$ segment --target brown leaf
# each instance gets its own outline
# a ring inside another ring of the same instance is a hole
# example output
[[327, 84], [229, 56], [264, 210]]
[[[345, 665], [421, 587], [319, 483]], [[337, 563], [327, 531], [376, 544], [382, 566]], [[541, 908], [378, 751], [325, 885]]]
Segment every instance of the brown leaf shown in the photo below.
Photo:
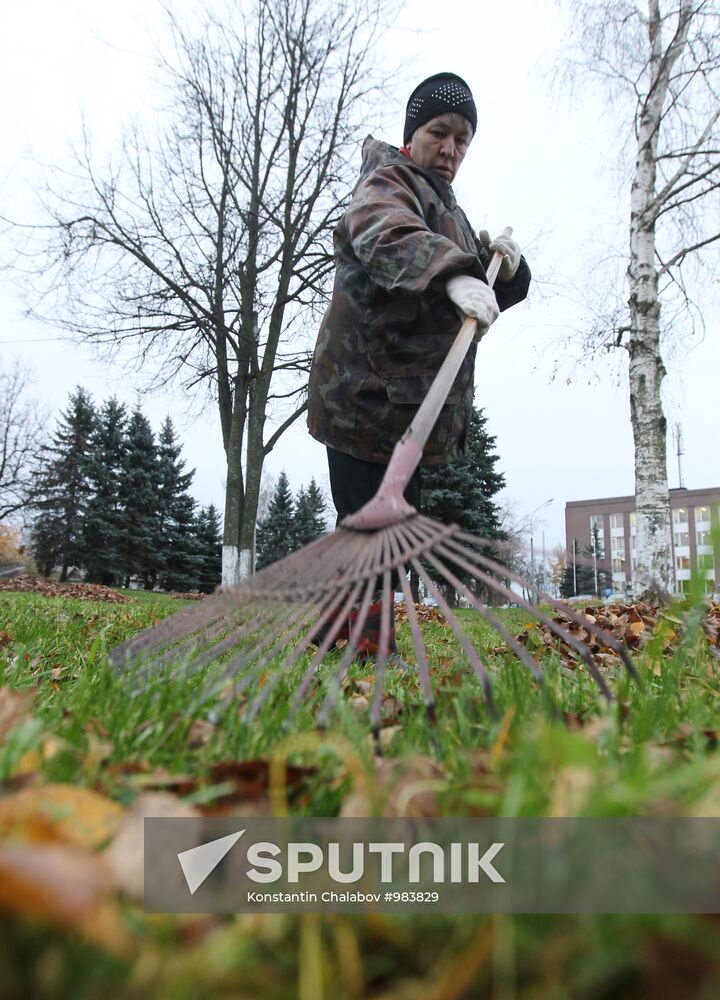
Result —
[[[255, 800], [264, 797], [269, 791], [270, 762], [266, 759], [256, 759], [237, 762], [233, 761], [215, 764], [210, 769], [209, 775], [213, 783], [228, 782], [235, 786], [233, 798], [244, 800]], [[286, 786], [288, 791], [295, 790], [309, 778], [315, 774], [317, 769], [313, 767], [304, 767], [288, 764], [286, 768]]]
[[216, 726], [208, 720], [204, 719], [195, 719], [191, 725], [188, 735], [188, 746], [192, 748], [197, 748], [208, 745], [215, 736], [217, 731]]
[[3, 686], [0, 690], [0, 742], [4, 739], [10, 731], [16, 727], [25, 716], [29, 715], [38, 689], [34, 688], [19, 691], [15, 691]]
[[41, 921], [77, 934], [117, 954], [124, 954], [128, 949], [128, 937], [110, 900], [113, 884], [112, 873], [102, 857], [64, 846], [43, 846], [6, 843], [0, 845], [0, 907], [16, 915]]
[[114, 884], [130, 897], [141, 900], [144, 893], [144, 818], [149, 817], [198, 817], [198, 831], [202, 830], [199, 811], [176, 797], [162, 792], [154, 792], [140, 795], [133, 804], [131, 810], [125, 813], [112, 841], [103, 855], [113, 875]]
[[420, 755], [409, 758], [395, 759], [377, 758], [374, 773], [370, 777], [368, 786], [354, 788], [342, 804], [340, 815], [344, 817], [361, 817], [372, 815], [373, 804], [372, 799], [373, 794], [379, 800], [382, 816], [436, 816], [440, 814], [436, 793], [447, 786], [444, 773], [441, 767], [434, 759]]
[[353, 694], [347, 699], [347, 703], [350, 708], [357, 716], [362, 717], [369, 711], [369, 702], [367, 696], [360, 694]]
[[22, 840], [33, 843], [62, 843], [78, 847], [95, 848], [108, 839], [118, 826], [125, 809], [119, 804], [89, 789], [76, 787], [66, 784], [48, 784], [25, 788], [0, 800], [0, 839]]
[[156, 768], [150, 771], [144, 762], [131, 762], [116, 765], [112, 768], [108, 769], [110, 773], [125, 777], [128, 785], [135, 790], [144, 790], [161, 789], [173, 792], [178, 795], [188, 795], [195, 791], [198, 785], [198, 778], [178, 773], [172, 773], [164, 768]]

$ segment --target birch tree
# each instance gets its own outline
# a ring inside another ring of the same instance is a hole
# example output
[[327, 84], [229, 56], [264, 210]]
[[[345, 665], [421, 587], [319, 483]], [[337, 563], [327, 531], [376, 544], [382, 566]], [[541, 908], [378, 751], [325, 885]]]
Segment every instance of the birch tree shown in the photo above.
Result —
[[127, 136], [114, 162], [99, 168], [87, 139], [73, 177], [52, 181], [44, 197], [50, 226], [39, 230], [41, 245], [35, 273], [40, 275], [43, 315], [110, 353], [120, 347], [133, 356], [152, 386], [178, 380], [189, 391], [204, 387], [217, 406], [227, 464], [223, 546], [223, 583], [232, 584], [251, 572], [255, 523], [264, 460], [283, 433], [306, 409], [305, 392], [312, 340], [333, 265], [330, 236], [351, 186], [348, 152], [357, 160], [361, 125], [371, 95], [378, 89], [368, 63], [375, 32], [388, 15], [388, 0], [255, 0], [251, 9], [241, 0], [229, 0], [227, 7], [206, 12], [199, 34], [171, 19], [176, 55], [162, 67], [172, 95], [169, 116], [151, 137], [138, 125]]
[[672, 586], [672, 549], [666, 451], [667, 425], [660, 392], [665, 374], [661, 339], [681, 333], [681, 312], [672, 305], [689, 306], [688, 282], [691, 265], [716, 265], [720, 226], [720, 12], [715, 0], [573, 0], [573, 33], [586, 72], [601, 80], [612, 94], [621, 98], [618, 107], [632, 109], [627, 122], [627, 139], [632, 152], [627, 273], [627, 299], [621, 311], [594, 330], [604, 345], [627, 351], [635, 468], [635, 489], [637, 509], [636, 574], [641, 588], [665, 596]]

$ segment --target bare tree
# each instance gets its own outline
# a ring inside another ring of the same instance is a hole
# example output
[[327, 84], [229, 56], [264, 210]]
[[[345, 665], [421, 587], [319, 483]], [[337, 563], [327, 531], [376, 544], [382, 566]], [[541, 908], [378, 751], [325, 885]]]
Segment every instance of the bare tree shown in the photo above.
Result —
[[378, 89], [368, 65], [375, 33], [388, 12], [389, 0], [257, 0], [248, 14], [242, 0], [230, 0], [227, 9], [206, 14], [201, 33], [190, 33], [171, 15], [176, 56], [162, 67], [171, 84], [172, 104], [169, 124], [150, 141], [138, 125], [126, 138], [118, 161], [98, 171], [87, 140], [73, 179], [54, 180], [44, 199], [50, 218], [39, 259], [43, 277], [52, 276], [41, 309], [62, 326], [112, 353], [127, 344], [154, 386], [179, 378], [186, 389], [203, 386], [217, 402], [227, 463], [223, 550], [223, 583], [233, 583], [251, 572], [253, 539], [264, 460], [282, 434], [306, 409], [305, 393], [314, 313], [323, 302], [333, 264], [330, 237], [350, 188], [346, 150], [357, 156], [359, 129], [371, 95]]
[[661, 345], [663, 336], [676, 337], [682, 327], [680, 305], [690, 309], [688, 264], [706, 262], [710, 251], [718, 252], [720, 227], [720, 11], [714, 0], [571, 0], [573, 32], [584, 71], [599, 79], [627, 110], [627, 137], [634, 159], [630, 180], [629, 240], [627, 258], [627, 302], [594, 325], [594, 333], [606, 348], [623, 348], [628, 355], [630, 399], [635, 458], [635, 488], [637, 509], [636, 570], [639, 586], [662, 596], [670, 590], [672, 580], [670, 511], [666, 456], [666, 423], [660, 391], [665, 374]]
[[566, 571], [567, 561], [567, 552], [563, 544], [559, 544], [552, 549], [548, 561], [550, 589], [553, 595], [557, 597], [560, 593], [560, 588]]
[[0, 522], [26, 509], [36, 495], [36, 472], [38, 456], [44, 439], [43, 425], [44, 418], [35, 401], [28, 397], [29, 373], [18, 361], [8, 369], [0, 368]]

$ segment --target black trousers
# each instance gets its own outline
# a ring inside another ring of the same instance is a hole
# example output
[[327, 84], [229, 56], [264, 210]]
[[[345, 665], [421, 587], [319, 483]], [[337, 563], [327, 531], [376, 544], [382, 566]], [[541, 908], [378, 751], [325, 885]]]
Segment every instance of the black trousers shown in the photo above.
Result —
[[[387, 467], [383, 464], [366, 461], [327, 447], [330, 484], [333, 500], [337, 513], [337, 525], [344, 517], [357, 511], [375, 495], [381, 483]], [[420, 472], [417, 468], [403, 494], [407, 502], [419, 509], [421, 501], [421, 485]]]

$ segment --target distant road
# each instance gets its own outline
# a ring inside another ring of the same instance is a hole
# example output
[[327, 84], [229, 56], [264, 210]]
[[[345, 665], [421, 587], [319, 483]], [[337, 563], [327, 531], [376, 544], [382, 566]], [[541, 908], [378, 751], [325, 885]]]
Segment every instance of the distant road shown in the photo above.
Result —
[[23, 573], [25, 568], [21, 565], [6, 565], [4, 566], [0, 566], [0, 578], [6, 577], [10, 577]]

